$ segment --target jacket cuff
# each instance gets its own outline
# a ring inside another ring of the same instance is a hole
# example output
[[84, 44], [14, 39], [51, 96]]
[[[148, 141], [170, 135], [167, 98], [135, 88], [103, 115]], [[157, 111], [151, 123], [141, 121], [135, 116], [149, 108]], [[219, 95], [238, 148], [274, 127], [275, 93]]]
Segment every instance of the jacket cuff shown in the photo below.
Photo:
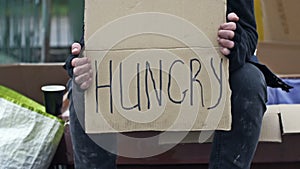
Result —
[[246, 60], [246, 56], [247, 46], [246, 47], [244, 43], [242, 43], [242, 37], [244, 33], [243, 29], [242, 29], [240, 24], [238, 22], [236, 23], [237, 27], [235, 31], [234, 30], [235, 34], [233, 40], [235, 44], [234, 46], [235, 47], [230, 50], [231, 53], [227, 56], [230, 61], [229, 64], [229, 68], [230, 72], [234, 72], [236, 70], [240, 68], [245, 64]]
[[67, 69], [67, 72], [70, 78], [71, 77], [72, 79], [73, 75], [73, 68], [74, 68], [71, 63], [72, 61], [76, 56], [73, 55], [69, 55], [65, 62], [64, 66], [63, 67], [66, 71]]
[[235, 43], [240, 43], [241, 41], [241, 36], [243, 32], [243, 31], [240, 24], [238, 23], [240, 22], [236, 22], [236, 30], [234, 31], [235, 33], [233, 40]]

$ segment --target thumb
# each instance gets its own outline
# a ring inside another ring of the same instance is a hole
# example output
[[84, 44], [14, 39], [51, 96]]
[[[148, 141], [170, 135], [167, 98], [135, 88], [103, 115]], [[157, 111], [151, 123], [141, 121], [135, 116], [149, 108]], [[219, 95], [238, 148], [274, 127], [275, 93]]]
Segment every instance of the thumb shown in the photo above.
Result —
[[79, 55], [81, 51], [81, 45], [78, 43], [73, 43], [71, 47], [71, 51], [72, 55]]
[[[71, 64], [74, 68], [75, 67], [77, 66], [78, 58], [74, 58], [73, 60], [72, 58]], [[73, 53], [72, 52], [72, 54], [73, 54]]]
[[229, 13], [227, 17], [230, 22], [238, 22], [239, 20], [239, 16], [238, 18], [237, 14], [233, 13]]

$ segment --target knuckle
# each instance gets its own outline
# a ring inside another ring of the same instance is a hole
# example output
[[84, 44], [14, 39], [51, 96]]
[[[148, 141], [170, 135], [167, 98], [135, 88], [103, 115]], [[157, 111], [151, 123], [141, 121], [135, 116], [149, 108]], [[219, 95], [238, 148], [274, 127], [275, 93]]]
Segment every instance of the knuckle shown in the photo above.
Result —
[[76, 67], [77, 63], [77, 58], [75, 58], [71, 61], [71, 65], [74, 67]]
[[76, 78], [74, 79], [77, 84], [81, 83], [80, 82], [78, 77], [74, 77]]
[[73, 70], [73, 74], [76, 75], [78, 74], [78, 70], [76, 66]]
[[87, 88], [85, 83], [84, 83], [80, 85], [80, 88], [84, 90]]
[[225, 47], [224, 39], [220, 39], [220, 42], [219, 43], [221, 47]]
[[235, 32], [232, 31], [231, 35], [231, 39], [233, 39], [235, 36]]
[[228, 44], [228, 48], [230, 48], [230, 49], [234, 47], [234, 45], [232, 41], [229, 41]]
[[234, 48], [235, 44], [234, 42], [231, 42], [231, 47], [229, 48]]

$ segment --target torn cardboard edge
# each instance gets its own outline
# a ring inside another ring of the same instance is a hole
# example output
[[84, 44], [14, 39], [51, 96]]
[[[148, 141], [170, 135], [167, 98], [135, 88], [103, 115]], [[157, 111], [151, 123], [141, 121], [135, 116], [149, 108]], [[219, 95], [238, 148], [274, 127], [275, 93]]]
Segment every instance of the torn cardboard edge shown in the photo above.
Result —
[[[300, 134], [300, 125], [299, 121], [300, 117], [300, 104], [280, 104], [278, 105], [271, 105], [267, 106], [267, 110], [265, 113], [263, 120], [261, 132], [259, 140], [261, 142], [269, 142], [282, 143], [282, 138], [284, 135], [295, 134]], [[180, 143], [208, 143], [212, 142], [213, 138], [212, 131], [203, 131], [199, 132], [191, 132], [187, 134], [185, 138]], [[174, 142], [178, 136], [185, 133], [170, 132], [163, 137], [159, 138], [159, 144], [176, 144], [179, 142]], [[210, 134], [210, 137], [206, 137], [206, 140], [203, 139], [206, 134]], [[202, 141], [200, 135], [202, 133]]]

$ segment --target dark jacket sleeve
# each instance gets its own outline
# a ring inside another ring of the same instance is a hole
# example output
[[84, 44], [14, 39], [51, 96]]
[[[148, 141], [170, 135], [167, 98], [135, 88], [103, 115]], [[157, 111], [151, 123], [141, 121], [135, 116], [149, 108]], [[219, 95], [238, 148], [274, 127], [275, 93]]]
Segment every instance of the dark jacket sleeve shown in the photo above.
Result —
[[261, 70], [264, 75], [267, 85], [274, 88], [280, 88], [285, 91], [289, 92], [293, 87], [287, 84], [278, 77], [269, 69], [264, 65], [258, 63], [257, 59], [253, 59], [253, 55], [257, 45], [258, 35], [256, 29], [256, 24], [254, 10], [254, 4], [253, 0], [227, 0], [228, 5], [227, 14], [233, 12], [238, 15], [240, 19], [237, 23], [237, 28], [235, 32], [234, 43], [235, 41], [235, 47], [231, 50], [231, 54], [228, 57], [230, 61], [229, 65], [230, 73], [236, 70], [245, 64], [245, 62], [249, 62], [255, 65]]
[[[65, 68], [68, 74], [72, 79], [73, 76], [73, 66], [71, 64], [72, 60], [77, 57], [78, 57], [78, 55], [74, 55], [70, 54], [67, 58], [63, 67], [64, 67], [64, 70]], [[84, 43], [84, 38], [82, 34], [81, 40], [77, 43], [81, 43], [80, 44], [83, 49]]]
[[253, 55], [257, 45], [258, 35], [256, 29], [256, 24], [254, 10], [254, 4], [253, 0], [228, 0], [227, 3], [228, 3], [227, 7], [227, 14], [231, 13], [232, 12], [236, 13], [239, 17], [240, 19], [237, 23], [237, 28], [235, 32], [234, 43], [235, 41], [235, 46], [232, 50], [231, 48], [231, 53], [228, 57], [230, 61], [230, 65], [229, 68], [231, 72], [239, 68], [245, 64], [245, 62], [249, 61], [252, 55]]

